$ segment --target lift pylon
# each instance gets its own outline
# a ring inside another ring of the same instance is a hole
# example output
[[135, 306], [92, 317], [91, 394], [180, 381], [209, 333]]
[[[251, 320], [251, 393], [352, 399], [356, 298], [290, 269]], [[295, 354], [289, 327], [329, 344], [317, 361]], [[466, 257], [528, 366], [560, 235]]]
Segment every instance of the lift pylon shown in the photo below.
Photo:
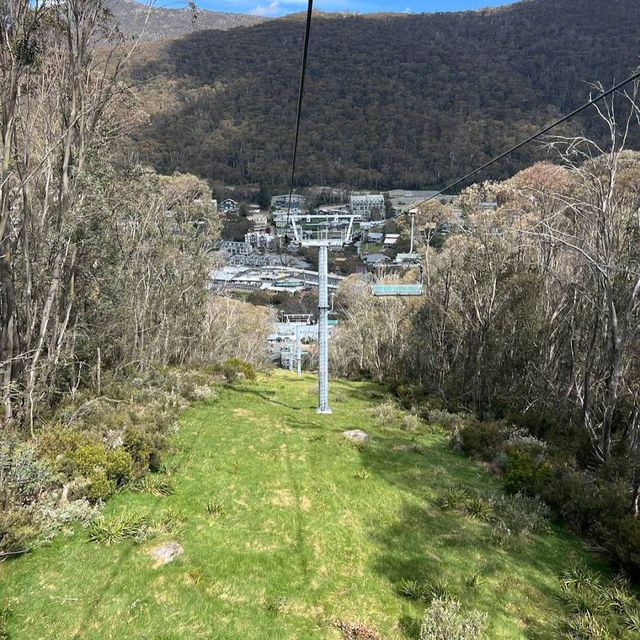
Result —
[[349, 214], [310, 214], [290, 216], [295, 241], [302, 247], [318, 247], [318, 354], [319, 358], [318, 371], [318, 405], [317, 412], [321, 414], [330, 414], [331, 410], [329, 405], [328, 336], [328, 316], [329, 312], [328, 293], [328, 252], [330, 248], [340, 248], [351, 241], [354, 221], [360, 216]]

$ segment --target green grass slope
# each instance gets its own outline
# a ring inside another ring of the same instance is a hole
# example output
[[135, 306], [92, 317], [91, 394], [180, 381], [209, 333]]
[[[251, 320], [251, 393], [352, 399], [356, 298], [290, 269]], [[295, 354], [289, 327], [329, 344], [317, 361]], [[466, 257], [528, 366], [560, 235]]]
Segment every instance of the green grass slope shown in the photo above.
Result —
[[[177, 453], [173, 460], [175, 493], [165, 498], [125, 491], [109, 502], [104, 515], [177, 511], [184, 517], [183, 529], [140, 544], [129, 542], [107, 545], [90, 542], [85, 531], [0, 566], [0, 604], [8, 609], [7, 632], [10, 640], [194, 640], [198, 639], [263, 640], [339, 638], [334, 621], [361, 622], [387, 639], [416, 638], [425, 604], [405, 599], [397, 592], [402, 579], [425, 579], [445, 585], [468, 607], [488, 612], [490, 639], [554, 638], [553, 623], [560, 610], [558, 573], [576, 557], [592, 563], [577, 540], [557, 530], [505, 551], [490, 544], [491, 525], [438, 509], [435, 498], [454, 484], [481, 490], [495, 489], [493, 477], [447, 447], [445, 434], [427, 427], [416, 433], [402, 431], [397, 424], [377, 424], [370, 408], [385, 399], [385, 390], [372, 384], [336, 381], [332, 385], [332, 417], [315, 414], [315, 379], [309, 375], [300, 381], [282, 372], [256, 382], [223, 388], [217, 401], [190, 409], [182, 418]], [[185, 552], [169, 564], [155, 569], [147, 550], [163, 539], [179, 541]], [[371, 444], [362, 450], [346, 443], [339, 433], [348, 428], [363, 428], [371, 434]], [[222, 511], [213, 516], [207, 512], [207, 503], [221, 503]]]

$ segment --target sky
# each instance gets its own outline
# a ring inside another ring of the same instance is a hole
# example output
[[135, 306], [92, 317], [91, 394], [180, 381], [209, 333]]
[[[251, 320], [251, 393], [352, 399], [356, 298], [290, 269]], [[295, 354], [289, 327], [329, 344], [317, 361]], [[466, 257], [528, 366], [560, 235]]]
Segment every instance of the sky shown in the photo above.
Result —
[[[379, 12], [417, 13], [443, 11], [459, 11], [511, 4], [514, 0], [314, 0], [314, 8], [319, 11], [364, 13]], [[262, 16], [274, 17], [306, 10], [308, 0], [196, 0], [196, 4], [203, 9], [241, 13], [249, 13]], [[163, 4], [161, 0], [158, 5]]]

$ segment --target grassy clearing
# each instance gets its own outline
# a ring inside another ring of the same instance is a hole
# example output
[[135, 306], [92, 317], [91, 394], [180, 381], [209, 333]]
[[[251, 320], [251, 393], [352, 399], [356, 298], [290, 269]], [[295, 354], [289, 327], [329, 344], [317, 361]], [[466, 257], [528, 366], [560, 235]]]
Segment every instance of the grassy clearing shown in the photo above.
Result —
[[[388, 639], [416, 638], [426, 602], [406, 596], [407, 584], [425, 584], [458, 597], [464, 607], [488, 613], [490, 639], [558, 638], [554, 625], [561, 612], [559, 575], [575, 559], [598, 566], [575, 538], [555, 529], [506, 549], [492, 544], [492, 524], [437, 506], [439, 497], [454, 486], [483, 491], [495, 489], [495, 480], [477, 466], [447, 448], [445, 436], [436, 429], [403, 430], [399, 421], [378, 421], [370, 408], [385, 401], [384, 389], [367, 383], [334, 382], [331, 417], [315, 414], [315, 379], [308, 375], [301, 381], [280, 372], [253, 384], [238, 384], [221, 390], [219, 400], [190, 409], [182, 418], [178, 454], [170, 461], [172, 493], [125, 491], [109, 501], [104, 519], [135, 517], [159, 522], [168, 511], [180, 527], [158, 527], [153, 538], [128, 539], [110, 544], [90, 542], [86, 530], [0, 566], [0, 603], [10, 640], [86, 640], [303, 639], [340, 638], [335, 621], [359, 622]], [[179, 541], [185, 551], [171, 563], [155, 569], [148, 549], [162, 541]], [[373, 436], [370, 446], [361, 449], [346, 442], [339, 433], [348, 428], [363, 428]]]

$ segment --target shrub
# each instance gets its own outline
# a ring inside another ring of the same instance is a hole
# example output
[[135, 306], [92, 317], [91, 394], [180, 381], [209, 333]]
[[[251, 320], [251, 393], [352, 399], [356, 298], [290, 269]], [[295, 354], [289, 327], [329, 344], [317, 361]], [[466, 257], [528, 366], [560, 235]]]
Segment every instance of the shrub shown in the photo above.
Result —
[[69, 454], [70, 469], [74, 476], [80, 476], [86, 478], [89, 482], [88, 496], [91, 501], [96, 502], [100, 500], [105, 500], [113, 494], [119, 485], [120, 487], [129, 480], [132, 474], [133, 462], [131, 455], [122, 448], [109, 451], [101, 444], [93, 443], [79, 446]]
[[396, 405], [390, 400], [385, 401], [387, 402], [381, 403], [370, 409], [375, 419], [380, 425], [387, 426], [394, 424], [398, 418], [398, 411]]
[[105, 501], [114, 494], [117, 488], [115, 480], [108, 478], [105, 471], [102, 469], [98, 469], [89, 476], [89, 488], [87, 496], [91, 502], [95, 503], [101, 501]]
[[640, 520], [631, 516], [628, 516], [623, 518], [609, 522], [601, 526], [601, 531], [604, 542], [615, 558], [620, 564], [628, 568], [632, 573], [636, 577], [640, 576]]
[[531, 497], [518, 493], [514, 495], [499, 496], [494, 502], [494, 509], [497, 516], [506, 528], [515, 535], [541, 534], [549, 530], [550, 509], [538, 497]]
[[161, 433], [147, 431], [143, 426], [131, 426], [125, 431], [124, 440], [124, 448], [130, 455], [133, 461], [133, 465], [134, 475], [142, 475], [149, 470], [154, 471], [158, 471], [162, 463], [162, 456], [167, 450], [167, 437]]
[[0, 513], [0, 559], [9, 555], [16, 555], [30, 550], [32, 544], [38, 533], [38, 530], [28, 510], [24, 509], [17, 509], [9, 512]]
[[460, 603], [455, 599], [435, 598], [424, 614], [420, 634], [420, 640], [479, 640], [483, 637], [486, 624], [486, 614], [475, 611], [464, 614], [460, 611]]
[[505, 489], [511, 493], [517, 493], [521, 491], [530, 495], [540, 495], [551, 475], [551, 467], [547, 462], [541, 461], [526, 452], [510, 447], [506, 451], [505, 480]]
[[52, 462], [59, 461], [70, 452], [75, 450], [83, 443], [83, 439], [80, 433], [67, 427], [56, 426], [45, 430], [39, 435], [37, 446], [38, 455]]
[[249, 381], [253, 381], [257, 378], [255, 368], [249, 363], [237, 358], [231, 358], [222, 363], [220, 369], [228, 383], [229, 382], [233, 382], [242, 377]]
[[80, 475], [85, 477], [89, 477], [95, 472], [101, 468], [106, 473], [107, 461], [107, 457], [104, 445], [97, 444], [82, 444], [70, 452], [70, 460], [72, 464], [74, 475]]
[[493, 422], [480, 422], [472, 421], [465, 424], [459, 431], [460, 445], [463, 451], [468, 455], [486, 462], [493, 462], [502, 448], [507, 436], [505, 427], [502, 424]]
[[404, 414], [402, 420], [401, 425], [401, 429], [407, 431], [415, 431], [421, 427], [421, 422], [418, 416], [411, 414]]
[[122, 448], [118, 448], [108, 452], [106, 456], [106, 470], [107, 476], [115, 481], [118, 486], [125, 484], [131, 477], [133, 469], [133, 461], [131, 456], [127, 451]]

